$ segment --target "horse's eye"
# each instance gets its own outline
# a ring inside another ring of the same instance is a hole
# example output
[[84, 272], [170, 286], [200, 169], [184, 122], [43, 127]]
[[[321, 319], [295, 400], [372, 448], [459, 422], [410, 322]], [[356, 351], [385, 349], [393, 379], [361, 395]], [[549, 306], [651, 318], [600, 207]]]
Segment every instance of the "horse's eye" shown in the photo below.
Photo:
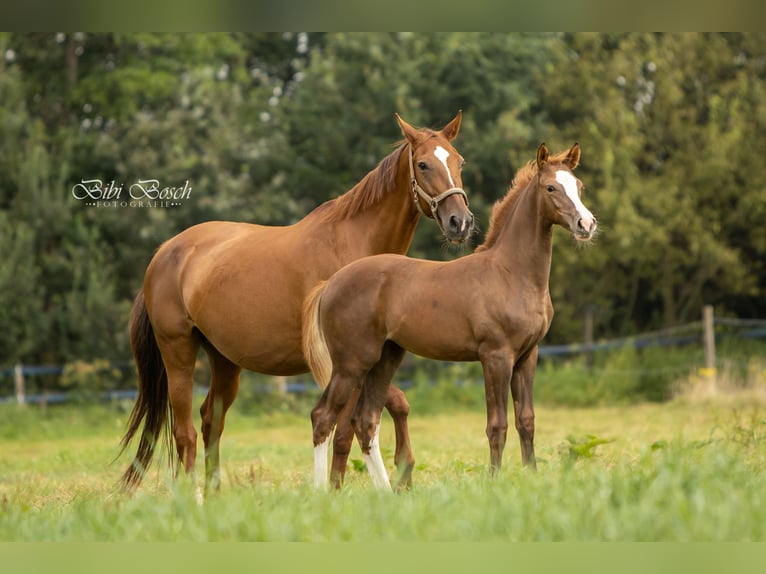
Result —
[[547, 191], [550, 192], [554, 192], [556, 190], [555, 186], [551, 185], [548, 185], [547, 187]]
[[420, 170], [424, 171], [428, 169], [428, 165], [424, 162], [422, 161], [418, 163], [418, 166]]

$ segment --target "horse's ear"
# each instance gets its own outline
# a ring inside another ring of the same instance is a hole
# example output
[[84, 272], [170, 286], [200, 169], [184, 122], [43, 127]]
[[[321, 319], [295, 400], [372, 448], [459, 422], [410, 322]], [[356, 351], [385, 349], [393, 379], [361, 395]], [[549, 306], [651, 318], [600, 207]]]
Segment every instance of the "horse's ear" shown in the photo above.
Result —
[[575, 142], [571, 149], [569, 151], [566, 158], [565, 162], [573, 171], [579, 163], [580, 157], [580, 147], [578, 142]]
[[549, 152], [547, 147], [543, 141], [538, 148], [536, 162], [538, 170], [540, 170], [543, 168], [543, 164], [547, 161], [549, 156]]
[[458, 134], [461, 125], [462, 117], [462, 110], [458, 110], [456, 115], [441, 131], [448, 141], [453, 140]]
[[395, 112], [395, 116], [404, 136], [410, 143], [414, 144], [417, 138], [418, 130], [409, 124], [405, 121]]

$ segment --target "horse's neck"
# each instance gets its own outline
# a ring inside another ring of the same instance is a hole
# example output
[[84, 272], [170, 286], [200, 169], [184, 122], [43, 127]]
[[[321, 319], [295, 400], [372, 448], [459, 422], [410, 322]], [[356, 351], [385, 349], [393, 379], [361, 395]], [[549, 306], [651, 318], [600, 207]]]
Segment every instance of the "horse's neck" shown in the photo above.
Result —
[[409, 195], [409, 180], [401, 166], [393, 188], [385, 191], [380, 200], [355, 214], [337, 222], [336, 231], [345, 247], [347, 262], [364, 256], [384, 253], [406, 253], [411, 243], [419, 217], [412, 204], [412, 200]]
[[542, 218], [542, 207], [539, 196], [535, 188], [536, 182], [534, 178], [526, 188], [520, 191], [516, 203], [510, 211], [499, 236], [492, 249], [493, 255], [500, 264], [506, 267], [512, 278], [532, 282], [541, 289], [547, 290], [550, 276], [550, 269], [552, 254], [552, 240], [553, 234], [552, 223]]

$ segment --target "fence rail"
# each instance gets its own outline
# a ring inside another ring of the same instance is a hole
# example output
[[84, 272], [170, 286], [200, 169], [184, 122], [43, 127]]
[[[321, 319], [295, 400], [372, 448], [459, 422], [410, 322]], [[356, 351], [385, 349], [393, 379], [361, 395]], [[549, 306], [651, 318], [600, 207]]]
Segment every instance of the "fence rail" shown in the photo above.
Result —
[[[715, 373], [715, 344], [724, 334], [716, 331], [716, 327], [739, 328], [736, 338], [749, 339], [766, 338], [766, 319], [714, 318], [712, 306], [705, 306], [702, 320], [690, 322], [682, 325], [627, 337], [559, 345], [540, 345], [539, 358], [579, 355], [630, 347], [637, 348], [679, 346], [701, 343], [705, 348], [705, 368], [709, 375]], [[0, 396], [0, 403], [59, 403], [71, 400], [75, 393], [66, 391], [59, 391], [30, 395], [25, 392], [25, 378], [29, 376], [62, 375], [65, 370], [65, 365], [26, 365], [18, 364], [13, 367], [0, 368], [0, 377], [14, 377], [14, 395]], [[137, 390], [111, 390], [97, 393], [98, 398], [105, 400], [135, 399]], [[293, 381], [280, 384], [280, 392], [299, 393], [315, 388], [312, 382]], [[109, 370], [132, 371], [135, 365], [131, 360], [108, 364]], [[205, 393], [205, 388], [195, 388], [196, 393]], [[262, 388], [259, 392], [271, 392], [271, 388]]]

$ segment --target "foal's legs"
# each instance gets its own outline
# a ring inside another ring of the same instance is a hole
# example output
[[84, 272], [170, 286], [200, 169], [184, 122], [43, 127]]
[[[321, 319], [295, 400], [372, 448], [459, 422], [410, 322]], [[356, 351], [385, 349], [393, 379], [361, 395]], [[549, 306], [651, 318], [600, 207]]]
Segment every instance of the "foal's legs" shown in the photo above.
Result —
[[415, 460], [411, 449], [408, 426], [409, 405], [402, 390], [392, 384], [388, 388], [388, 393], [385, 405], [393, 419], [395, 431], [396, 445], [394, 460], [397, 470], [398, 477], [396, 485], [396, 490], [409, 489], [412, 485], [412, 472], [415, 464]]
[[314, 483], [316, 487], [324, 487], [327, 483], [327, 453], [331, 434], [342, 410], [346, 407], [353, 397], [358, 394], [364, 375], [342, 372], [335, 369], [328, 385], [311, 413], [313, 433], [314, 455]]
[[486, 433], [489, 440], [491, 469], [492, 474], [500, 470], [502, 463], [502, 456], [506, 440], [508, 424], [507, 410], [510, 382], [513, 369], [513, 361], [510, 355], [501, 350], [488, 353], [481, 358], [484, 374], [487, 415]]
[[522, 461], [523, 465], [536, 469], [536, 461], [534, 451], [534, 424], [533, 385], [539, 348], [535, 347], [527, 356], [514, 367], [513, 375], [511, 381], [511, 390], [513, 399], [515, 418], [515, 424], [520, 440]]
[[391, 380], [402, 360], [405, 352], [403, 348], [391, 341], [387, 341], [384, 345], [380, 358], [367, 375], [366, 379], [352, 417], [352, 425], [361, 447], [374, 484], [379, 488], [390, 488], [390, 483], [380, 454], [379, 443], [380, 417], [382, 410], [388, 399]]
[[338, 417], [333, 440], [332, 461], [330, 475], [331, 484], [337, 489], [342, 486], [344, 479], [349, 455], [354, 436], [353, 429], [351, 425], [351, 416], [360, 394], [360, 388], [353, 388], [352, 394], [340, 413]]
[[205, 450], [205, 463], [206, 475], [205, 488], [206, 492], [219, 489], [220, 485], [220, 438], [223, 431], [226, 413], [235, 399], [238, 391], [241, 370], [239, 366], [230, 361], [208, 342], [204, 342], [203, 346], [208, 356], [211, 370], [211, 384], [207, 395], [200, 408], [200, 412], [202, 419], [202, 431]]
[[[389, 385], [385, 406], [391, 415], [394, 423], [396, 439], [396, 449], [394, 459], [398, 474], [397, 489], [407, 489], [411, 487], [411, 476], [415, 461], [411, 450], [407, 420], [409, 412], [409, 405], [403, 392], [393, 385]], [[359, 389], [355, 389], [352, 396], [338, 417], [333, 440], [332, 466], [330, 475], [332, 485], [336, 488], [340, 488], [343, 482], [354, 434], [351, 424], [351, 417], [359, 396]]]

